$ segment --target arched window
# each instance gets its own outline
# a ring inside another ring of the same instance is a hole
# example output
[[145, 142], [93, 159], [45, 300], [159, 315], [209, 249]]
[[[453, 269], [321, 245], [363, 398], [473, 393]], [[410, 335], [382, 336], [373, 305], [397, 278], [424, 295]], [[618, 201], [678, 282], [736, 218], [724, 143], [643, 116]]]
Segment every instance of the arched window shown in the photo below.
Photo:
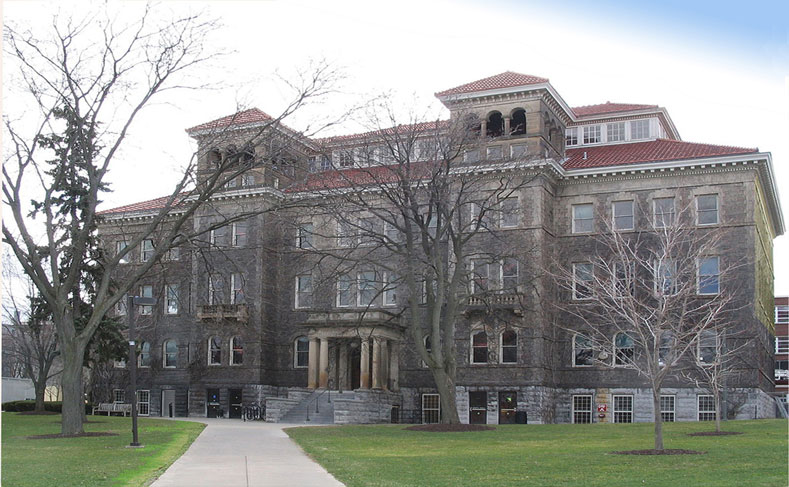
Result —
[[472, 333], [472, 363], [488, 363], [488, 338], [485, 330]]
[[243, 340], [240, 336], [236, 336], [231, 339], [230, 345], [232, 353], [231, 354], [231, 365], [239, 365], [243, 364], [243, 354], [244, 350], [243, 345]]
[[501, 351], [500, 355], [501, 359], [501, 363], [517, 363], [517, 334], [515, 330], [506, 330], [501, 335]]
[[222, 153], [218, 150], [215, 149], [208, 152], [207, 157], [207, 164], [210, 169], [214, 169], [220, 167], [222, 160]]
[[140, 349], [139, 362], [139, 367], [150, 367], [150, 342], [142, 342]]
[[594, 350], [590, 339], [584, 335], [576, 334], [573, 341], [573, 366], [577, 367], [582, 366], [589, 366], [594, 365]]
[[615, 346], [614, 363], [615, 366], [624, 366], [632, 363], [634, 356], [634, 343], [632, 338], [625, 333], [617, 333], [614, 342]]
[[309, 338], [301, 336], [303, 337], [297, 337], [294, 343], [294, 367], [299, 368], [304, 368], [308, 367], [309, 363]]
[[477, 114], [469, 113], [464, 117], [463, 122], [464, 127], [468, 132], [471, 136], [479, 136], [481, 131], [481, 125]]
[[208, 353], [209, 351], [208, 361], [209, 365], [221, 365], [221, 344], [219, 338], [214, 336], [209, 338], [208, 343]]
[[526, 113], [524, 109], [518, 108], [513, 111], [511, 116], [510, 131], [510, 135], [524, 135], [526, 132]]
[[504, 129], [504, 120], [501, 113], [496, 111], [490, 113], [487, 120], [487, 124], [486, 135], [490, 137], [499, 137], [503, 135]]
[[177, 344], [175, 340], [166, 340], [163, 344], [163, 368], [173, 368], [177, 367]]

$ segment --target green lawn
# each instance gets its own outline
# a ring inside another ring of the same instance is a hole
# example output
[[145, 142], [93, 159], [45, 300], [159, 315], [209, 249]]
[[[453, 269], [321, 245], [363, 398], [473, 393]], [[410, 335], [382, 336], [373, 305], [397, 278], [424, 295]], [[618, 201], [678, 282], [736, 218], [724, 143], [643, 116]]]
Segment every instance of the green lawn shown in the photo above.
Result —
[[607, 487], [658, 486], [684, 487], [709, 486], [787, 486], [787, 420], [756, 420], [724, 423], [724, 431], [742, 431], [743, 435], [716, 437], [689, 437], [685, 433], [712, 430], [712, 423], [671, 423], [664, 426], [665, 447], [707, 451], [706, 455], [656, 456], [612, 455], [612, 451], [653, 448], [652, 424], [536, 425], [498, 425], [495, 431], [460, 433], [433, 433], [406, 431], [403, 425], [322, 427], [291, 428], [285, 431], [309, 454], [347, 486], [552, 486], [603, 486]]
[[88, 416], [88, 420], [101, 422], [85, 425], [85, 432], [104, 431], [118, 433], [119, 436], [46, 439], [29, 440], [26, 436], [60, 433], [60, 415], [36, 416], [2, 412], [2, 485], [10, 487], [36, 486], [131, 486], [144, 485], [162, 472], [184, 452], [204, 428], [201, 423], [149, 419], [141, 418], [139, 422], [139, 439], [145, 448], [135, 449], [125, 448], [131, 441], [131, 417]]

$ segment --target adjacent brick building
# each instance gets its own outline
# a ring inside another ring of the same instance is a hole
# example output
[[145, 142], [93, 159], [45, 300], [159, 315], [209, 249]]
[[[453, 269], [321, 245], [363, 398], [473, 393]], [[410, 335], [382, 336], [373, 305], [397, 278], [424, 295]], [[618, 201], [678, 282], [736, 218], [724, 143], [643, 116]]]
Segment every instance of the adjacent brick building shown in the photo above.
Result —
[[[192, 224], [196, 230], [246, 211], [257, 214], [231, 223], [173, 252], [139, 286], [139, 295], [159, 297], [159, 305], [143, 309], [139, 317], [141, 413], [155, 415], [240, 415], [240, 406], [256, 402], [267, 406], [267, 420], [278, 420], [299, 409], [316, 388], [347, 391], [332, 401], [334, 422], [385, 422], [396, 416], [401, 420], [436, 420], [439, 406], [431, 376], [413, 350], [402, 323], [393, 323], [386, 317], [402, 303], [385, 292], [364, 296], [364, 272], [355, 276], [353, 285], [321, 280], [311, 273], [299, 248], [341, 245], [342, 236], [314, 229], [328, 224], [310, 208], [264, 211], [285, 201], [349, 181], [358, 169], [354, 151], [371, 150], [369, 133], [309, 141], [282, 125], [277, 129], [288, 143], [275, 149], [247, 144], [272, 117], [255, 108], [188, 129], [199, 146], [198, 183], [228, 153], [248, 161], [249, 168], [195, 214]], [[476, 116], [485, 145], [464, 155], [469, 161], [489, 161], [494, 164], [528, 158], [534, 177], [514, 195], [513, 219], [499, 223], [501, 236], [533, 249], [542, 261], [496, 268], [499, 280], [532, 281], [547, 295], [560, 296], [539, 271], [551, 254], [573, 263], [588, 253], [601, 218], [620, 221], [623, 231], [649, 231], [660, 212], [692, 207], [696, 226], [725, 228], [730, 236], [719, 258], [747, 258], [736, 275], [721, 279], [712, 271], [719, 286], [737, 286], [738, 319], [748, 334], [751, 359], [729, 391], [731, 417], [773, 417], [773, 281], [772, 240], [785, 231], [769, 154], [758, 149], [683, 142], [666, 109], [655, 105], [609, 103], [571, 108], [545, 78], [507, 72], [435, 94], [455, 117]], [[587, 365], [577, 354], [574, 339], [542, 299], [520, 297], [531, 301], [519, 309], [518, 301], [502, 297], [496, 302], [518, 326], [490, 327], [472, 301], [457, 328], [459, 410], [462, 422], [513, 422], [516, 410], [526, 412], [529, 422], [651, 421], [651, 393], [635, 372], [613, 366]], [[110, 249], [118, 249], [166, 200], [158, 199], [104, 211], [102, 234]], [[665, 420], [710, 419], [709, 394], [677, 379], [667, 385], [662, 403]], [[156, 242], [156, 235], [134, 252], [128, 266], [134, 266]], [[447, 121], [409, 128], [431, 133], [445, 131]], [[125, 388], [120, 372], [118, 389]]]

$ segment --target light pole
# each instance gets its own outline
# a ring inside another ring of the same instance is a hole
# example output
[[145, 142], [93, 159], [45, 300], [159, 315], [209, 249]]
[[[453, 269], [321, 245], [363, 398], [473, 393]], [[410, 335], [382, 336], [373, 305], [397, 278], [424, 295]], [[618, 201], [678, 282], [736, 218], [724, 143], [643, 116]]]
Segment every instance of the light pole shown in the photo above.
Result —
[[132, 409], [131, 413], [132, 421], [132, 430], [133, 438], [130, 447], [141, 447], [138, 438], [138, 431], [137, 420], [138, 416], [137, 407], [137, 393], [136, 374], [137, 370], [136, 349], [136, 345], [134, 333], [134, 311], [136, 305], [146, 305], [151, 306], [157, 303], [154, 298], [134, 296], [127, 296], [126, 311], [128, 319], [128, 332], [129, 354], [128, 363], [132, 393]]

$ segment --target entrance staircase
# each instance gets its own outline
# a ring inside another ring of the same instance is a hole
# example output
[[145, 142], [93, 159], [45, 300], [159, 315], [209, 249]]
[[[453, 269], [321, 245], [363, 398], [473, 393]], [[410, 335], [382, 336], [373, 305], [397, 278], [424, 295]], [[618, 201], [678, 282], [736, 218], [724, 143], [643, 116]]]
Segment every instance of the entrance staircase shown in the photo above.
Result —
[[331, 391], [323, 389], [319, 389], [302, 399], [279, 419], [279, 423], [300, 424], [334, 424], [334, 405], [333, 401], [337, 399], [355, 399], [354, 392], [346, 392], [340, 393], [336, 391]]

